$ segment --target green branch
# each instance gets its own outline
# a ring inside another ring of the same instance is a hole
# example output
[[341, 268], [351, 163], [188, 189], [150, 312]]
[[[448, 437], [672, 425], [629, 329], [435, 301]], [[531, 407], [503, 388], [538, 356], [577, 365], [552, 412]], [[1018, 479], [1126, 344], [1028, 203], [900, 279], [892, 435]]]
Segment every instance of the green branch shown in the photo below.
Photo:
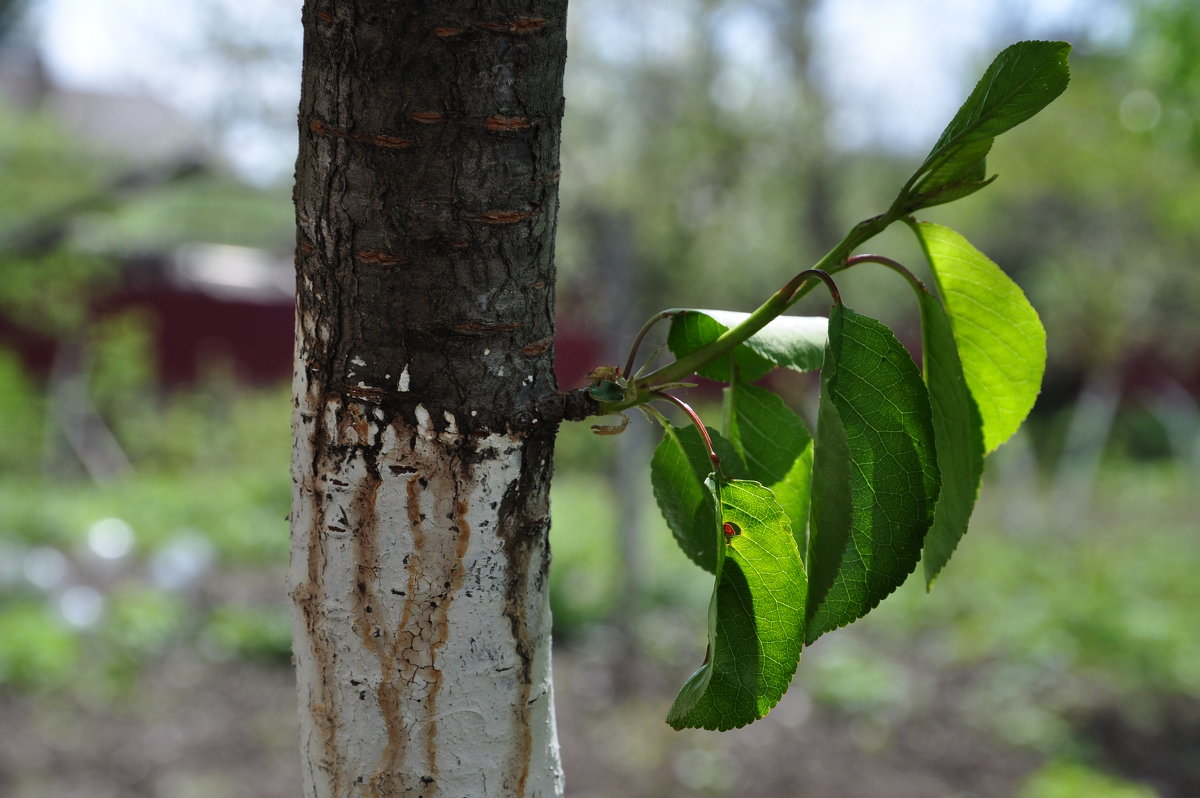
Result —
[[[820, 271], [829, 276], [846, 268], [846, 261], [854, 249], [877, 235], [903, 215], [890, 211], [859, 223], [812, 268], [800, 273], [777, 291], [742, 323], [728, 330], [713, 342], [634, 381], [627, 397], [618, 402], [604, 403], [604, 413], [616, 412], [646, 403], [654, 398], [655, 391], [666, 385], [676, 383], [724, 356], [784, 313], [812, 289]], [[671, 312], [665, 312], [656, 315], [647, 326], [667, 316]]]

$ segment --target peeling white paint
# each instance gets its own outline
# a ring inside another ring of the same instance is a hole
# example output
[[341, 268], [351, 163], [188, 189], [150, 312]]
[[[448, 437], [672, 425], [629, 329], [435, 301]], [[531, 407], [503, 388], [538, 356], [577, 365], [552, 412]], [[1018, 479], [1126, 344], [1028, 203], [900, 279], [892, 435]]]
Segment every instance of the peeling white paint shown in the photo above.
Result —
[[399, 378], [397, 389], [400, 392], [409, 392], [410, 378], [408, 366], [406, 364]]
[[355, 356], [350, 360], [351, 364], [361, 367], [366, 366], [366, 362], [359, 356]]
[[422, 404], [418, 404], [414, 409], [414, 413], [416, 420], [419, 434], [424, 438], [428, 439], [433, 436], [434, 430], [431, 416], [427, 409]]
[[456, 420], [454, 415], [447, 411], [443, 411], [443, 417], [447, 423], [447, 427], [445, 431], [446, 434], [457, 435], [458, 431]]

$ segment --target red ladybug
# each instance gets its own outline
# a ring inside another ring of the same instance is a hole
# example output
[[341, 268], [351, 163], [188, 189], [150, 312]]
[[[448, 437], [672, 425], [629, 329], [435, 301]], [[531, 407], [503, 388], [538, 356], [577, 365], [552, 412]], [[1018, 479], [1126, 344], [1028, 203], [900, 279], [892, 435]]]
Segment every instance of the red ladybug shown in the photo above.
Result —
[[741, 534], [741, 531], [738, 526], [730, 522], [723, 522], [723, 532], [727, 539]]

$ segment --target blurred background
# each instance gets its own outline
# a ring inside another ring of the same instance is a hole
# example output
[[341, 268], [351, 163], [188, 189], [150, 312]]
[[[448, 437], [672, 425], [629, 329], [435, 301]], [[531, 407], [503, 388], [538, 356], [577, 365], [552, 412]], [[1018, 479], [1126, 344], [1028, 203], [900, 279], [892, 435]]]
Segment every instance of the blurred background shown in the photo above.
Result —
[[[1025, 287], [1049, 330], [1050, 368], [1040, 402], [1022, 432], [991, 458], [973, 528], [930, 597], [915, 579], [865, 620], [806, 651], [790, 693], [766, 720], [729, 734], [671, 731], [662, 720], [675, 690], [701, 660], [709, 583], [672, 544], [649, 493], [645, 468], [656, 433], [638, 419], [621, 438], [594, 438], [584, 424], [562, 429], [553, 502], [556, 688], [569, 796], [658, 796], [1144, 798], [1200, 797], [1200, 313], [1200, 5], [1188, 0], [571, 0], [559, 255], [559, 380], [569, 389], [594, 365], [619, 361], [641, 321], [662, 306], [750, 308], [835, 243], [851, 224], [884, 208], [998, 49], [1022, 37], [1074, 41], [1072, 87], [1041, 116], [999, 140], [989, 165], [1001, 178], [984, 193], [927, 215], [965, 233]], [[286, 595], [292, 220], [290, 197], [300, 54], [299, 3], [240, 0], [0, 0], [0, 795], [28, 798], [295, 796], [300, 781]], [[916, 318], [902, 282], [878, 270], [840, 280], [847, 302], [914, 338]], [[813, 417], [812, 381], [776, 382], [800, 413]], [[870, 245], [919, 267], [916, 248], [899, 232]]]

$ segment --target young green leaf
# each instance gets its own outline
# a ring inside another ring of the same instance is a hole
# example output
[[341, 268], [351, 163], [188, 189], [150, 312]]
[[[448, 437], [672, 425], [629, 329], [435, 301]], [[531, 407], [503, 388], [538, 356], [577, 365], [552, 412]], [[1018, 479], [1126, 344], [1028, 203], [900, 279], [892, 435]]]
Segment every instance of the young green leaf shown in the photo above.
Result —
[[910, 182], [914, 187], [905, 199], [904, 206], [908, 212], [957, 199], [985, 186], [985, 159], [995, 137], [1032, 117], [1065, 90], [1069, 80], [1068, 56], [1071, 48], [1066, 42], [1027, 41], [1011, 45], [996, 57], [966, 101], [947, 126]]
[[768, 487], [787, 514], [799, 551], [805, 552], [813, 451], [812, 439], [804, 422], [779, 396], [764, 388], [736, 382], [725, 389], [729, 410], [729, 429], [730, 441], [740, 455], [745, 465], [744, 473], [726, 470], [727, 474], [757, 481]]
[[938, 298], [923, 290], [917, 290], [922, 319], [924, 371], [932, 408], [937, 460], [941, 477], [941, 487], [933, 524], [926, 537], [922, 558], [927, 587], [931, 587], [937, 575], [947, 562], [965, 533], [978, 494], [984, 459], [982, 420], [964, 378], [949, 319]]
[[927, 222], [912, 225], [930, 262], [940, 294], [949, 317], [965, 379], [982, 419], [985, 454], [993, 451], [1014, 433], [1029, 413], [1039, 393], [1046, 362], [1045, 332], [1038, 315], [1021, 290], [999, 267], [952, 229]]
[[954, 149], [943, 158], [934, 161], [934, 165], [917, 184], [913, 192], [914, 198], [909, 205], [910, 210], [944, 204], [969, 195], [987, 186], [995, 179], [994, 175], [990, 178], [986, 178], [986, 157], [995, 139], [988, 138]]
[[[709, 572], [716, 572], [718, 547], [711, 533], [718, 519], [711, 493], [704, 484], [712, 468], [705, 445], [695, 427], [689, 425], [684, 427], [665, 426], [663, 439], [655, 450], [651, 463], [651, 485], [660, 509], [679, 546], [690, 559]], [[710, 427], [708, 431], [726, 474], [744, 475], [745, 467], [739, 454], [729, 441]]]
[[[814, 585], [809, 602], [808, 641], [866, 614], [903, 582], [916, 567], [927, 530], [932, 524], [939, 482], [928, 392], [910, 355], [885, 325], [838, 305], [831, 311], [814, 463], [812, 529], [808, 562]], [[836, 543], [847, 538], [846, 520], [849, 539], [840, 552]], [[821, 449], [830, 440], [834, 443], [827, 452]], [[841, 429], [822, 429], [829, 424]]]
[[953, 151], [953, 156], [935, 162], [937, 167], [931, 169], [916, 185], [916, 194], [928, 194], [942, 187], [962, 183], [977, 183], [986, 179], [986, 158], [994, 142], [994, 138], [987, 138], [961, 146]]
[[[780, 316], [733, 350], [740, 378], [748, 382], [756, 381], [776, 366], [802, 371], [814, 370], [820, 366], [826, 334], [826, 320], [819, 317]], [[744, 321], [750, 314], [729, 311], [686, 309], [673, 317], [667, 345], [676, 358], [680, 358], [716, 340], [720, 335]], [[723, 358], [699, 370], [701, 376], [732, 383], [728, 360]]]
[[[732, 481], [717, 486], [715, 478], [706, 483], [715, 496], [719, 494], [719, 520], [709, 532], [717, 540], [718, 554], [715, 586], [709, 606], [708, 627], [709, 653], [704, 664], [684, 684], [668, 713], [667, 722], [674, 728], [735, 729], [762, 717], [779, 702], [795, 671], [802, 643], [807, 585], [804, 570], [785, 513], [767, 488], [751, 481]], [[722, 524], [729, 523], [732, 536], [723, 534]]]
[[927, 162], [951, 149], [992, 138], [1031, 118], [1062, 93], [1069, 83], [1068, 58], [1072, 45], [1059, 41], [1025, 41], [1010, 45], [997, 55], [969, 96], [935, 143]]

